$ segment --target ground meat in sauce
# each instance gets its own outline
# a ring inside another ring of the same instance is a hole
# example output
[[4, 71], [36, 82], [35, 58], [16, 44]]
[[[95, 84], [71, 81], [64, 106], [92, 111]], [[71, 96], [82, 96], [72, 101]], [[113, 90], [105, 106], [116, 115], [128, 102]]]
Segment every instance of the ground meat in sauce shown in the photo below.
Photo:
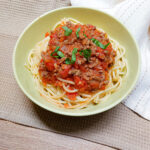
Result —
[[[92, 92], [98, 90], [104, 90], [106, 86], [108, 83], [108, 72], [111, 66], [113, 65], [116, 54], [112, 47], [111, 42], [109, 45], [106, 49], [102, 49], [102, 48], [95, 45], [90, 39], [94, 38], [96, 39], [104, 45], [105, 45], [110, 42], [108, 38], [107, 39], [107, 34], [96, 29], [96, 27], [92, 25], [88, 24], [89, 25], [74, 24], [69, 21], [67, 22], [62, 24], [53, 31], [51, 32], [50, 36], [49, 47], [47, 51], [41, 54], [42, 58], [40, 62], [39, 69], [40, 76], [43, 82], [53, 84], [57, 86], [62, 86], [62, 82], [57, 79], [58, 77], [62, 78], [66, 80], [74, 81], [76, 85], [73, 85], [69, 88], [73, 88], [79, 89], [80, 92]], [[66, 64], [65, 61], [68, 57], [71, 61], [72, 52], [74, 48], [78, 48], [76, 55], [76, 60], [74, 64]], [[59, 50], [60, 51], [64, 54], [64, 58], [56, 58], [51, 56], [51, 53], [55, 50], [58, 45], [60, 47]], [[82, 56], [80, 55], [79, 51], [84, 50], [86, 49], [90, 49], [91, 51], [91, 55], [89, 59], [88, 60]], [[66, 26], [73, 31], [72, 32], [69, 36], [64, 36], [65, 30], [61, 27]], [[79, 38], [77, 38], [76, 32], [79, 27], [80, 27], [79, 36]]]

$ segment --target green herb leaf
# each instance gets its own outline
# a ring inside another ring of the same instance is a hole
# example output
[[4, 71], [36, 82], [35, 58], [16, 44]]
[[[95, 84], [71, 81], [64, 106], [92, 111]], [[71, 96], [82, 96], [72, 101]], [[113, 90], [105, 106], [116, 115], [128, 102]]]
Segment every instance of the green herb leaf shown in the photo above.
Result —
[[64, 54], [60, 51], [59, 52], [58, 50], [57, 55], [62, 58], [64, 57]]
[[83, 35], [86, 37], [87, 37], [85, 33], [85, 31], [83, 31]]
[[83, 51], [85, 50], [81, 50], [80, 52], [79, 50], [79, 54], [82, 56], [83, 55]]
[[65, 30], [65, 34], [64, 32], [65, 36], [69, 36], [72, 32], [73, 31], [66, 26], [61, 27]]
[[[61, 57], [61, 58], [65, 56], [64, 55], [61, 51], [58, 51], [60, 47], [58, 45], [55, 50], [53, 50], [55, 51], [51, 53], [51, 56], [56, 58]], [[57, 56], [53, 56], [56, 52], [57, 54]]]
[[71, 64], [74, 64], [76, 60], [76, 54], [78, 49], [76, 48], [74, 48], [72, 52], [72, 55]]
[[81, 56], [84, 56], [88, 61], [91, 55], [91, 49], [84, 49], [86, 50], [82, 50], [79, 52]]
[[66, 58], [65, 63], [67, 64], [71, 64], [71, 62], [69, 58]]
[[87, 37], [86, 34], [82, 34], [86, 37]]
[[79, 37], [79, 32], [81, 28], [78, 28], [76, 32], [76, 35], [78, 39]]
[[74, 48], [72, 52], [72, 56], [71, 61], [68, 57], [65, 61], [65, 63], [68, 64], [74, 64], [76, 60], [76, 54], [78, 49], [76, 48]]
[[92, 40], [94, 44], [102, 48], [102, 49], [106, 49], [107, 47], [110, 43], [110, 41], [108, 44], [104, 45], [96, 39], [95, 38], [93, 38], [89, 40]]
[[55, 50], [53, 50], [55, 51], [51, 53], [51, 57], [52, 55], [54, 58], [53, 54], [58, 52], [58, 51], [60, 47], [58, 45]]
[[110, 43], [111, 42], [107, 43], [105, 46], [105, 50], [107, 48]]

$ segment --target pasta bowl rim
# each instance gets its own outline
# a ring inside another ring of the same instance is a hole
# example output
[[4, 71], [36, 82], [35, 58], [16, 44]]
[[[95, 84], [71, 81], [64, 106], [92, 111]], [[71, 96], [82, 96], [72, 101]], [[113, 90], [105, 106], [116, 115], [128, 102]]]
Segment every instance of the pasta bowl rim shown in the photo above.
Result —
[[[49, 11], [43, 14], [32, 21], [23, 31], [19, 37], [16, 43], [13, 53], [13, 64], [12, 62], [13, 68], [14, 76], [18, 84], [21, 89], [30, 100], [39, 106], [45, 109], [54, 113], [61, 114], [59, 115], [72, 116], [88, 116], [98, 114], [108, 110], [114, 107], [119, 104], [122, 100], [126, 98], [133, 89], [136, 84], [137, 81], [139, 77], [140, 71], [140, 67], [141, 61], [139, 49], [137, 44], [131, 33], [128, 30], [122, 23], [112, 16], [111, 15], [97, 9], [90, 8], [86, 7], [76, 7], [72, 6], [70, 7], [63, 7]], [[78, 114], [69, 112], [63, 112], [56, 110], [52, 110], [47, 106], [39, 102], [33, 97], [29, 94], [28, 93], [24, 88], [18, 77], [16, 68], [15, 64], [15, 60], [16, 50], [21, 38], [31, 25], [33, 24], [41, 18], [50, 13], [61, 10], [66, 9], [71, 9], [74, 8], [88, 9], [92, 10], [97, 11], [108, 16], [117, 22], [121, 25], [122, 25], [125, 30], [126, 30], [133, 40], [137, 50], [139, 64], [138, 62], [138, 70], [135, 78], [133, 83], [130, 87], [128, 91], [119, 99], [114, 103], [110, 105], [109, 106], [102, 109], [91, 112], [79, 113]]]

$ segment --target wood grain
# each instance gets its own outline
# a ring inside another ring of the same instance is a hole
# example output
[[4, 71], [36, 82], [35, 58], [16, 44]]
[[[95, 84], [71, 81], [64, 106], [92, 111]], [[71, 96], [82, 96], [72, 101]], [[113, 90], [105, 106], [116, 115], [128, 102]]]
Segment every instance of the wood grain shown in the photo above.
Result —
[[63, 135], [37, 129], [20, 125], [8, 121], [2, 120], [0, 120], [0, 149], [3, 150], [10, 150], [8, 149], [15, 150], [33, 150], [37, 149], [48, 150], [46, 149], [55, 150], [101, 150], [113, 150], [112, 148], [81, 139], [73, 137]]

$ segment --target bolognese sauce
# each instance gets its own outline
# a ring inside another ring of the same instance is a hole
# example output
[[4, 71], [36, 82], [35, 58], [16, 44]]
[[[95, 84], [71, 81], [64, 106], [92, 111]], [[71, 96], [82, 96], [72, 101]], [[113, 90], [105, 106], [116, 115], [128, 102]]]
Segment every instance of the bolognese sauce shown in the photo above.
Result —
[[[115, 59], [116, 53], [113, 48], [106, 33], [101, 31], [97, 30], [95, 26], [89, 24], [85, 25], [79, 24], [81, 23], [75, 24], [69, 21], [65, 22], [67, 23], [62, 22], [62, 24], [55, 28], [50, 34], [48, 33], [44, 36], [50, 36], [48, 47], [46, 51], [41, 53], [42, 58], [40, 62], [39, 69], [39, 73], [43, 83], [46, 84], [50, 84], [64, 88], [63, 87], [63, 83], [71, 90], [77, 89], [77, 92], [70, 93], [66, 92], [68, 99], [75, 100], [79, 92], [89, 93], [93, 92], [97, 90], [104, 90], [109, 82], [108, 72], [113, 64]], [[65, 83], [61, 80], [69, 81], [71, 84]]]

